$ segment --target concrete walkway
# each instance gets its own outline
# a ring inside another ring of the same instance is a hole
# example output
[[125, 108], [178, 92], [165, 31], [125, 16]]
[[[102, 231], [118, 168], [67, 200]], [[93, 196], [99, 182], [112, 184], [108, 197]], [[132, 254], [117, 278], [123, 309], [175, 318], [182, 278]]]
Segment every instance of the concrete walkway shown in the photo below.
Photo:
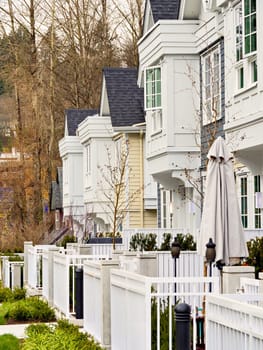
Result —
[[11, 334], [17, 337], [18, 338], [25, 338], [25, 328], [30, 325], [28, 324], [18, 324], [14, 325], [0, 325], [0, 335], [7, 334]]

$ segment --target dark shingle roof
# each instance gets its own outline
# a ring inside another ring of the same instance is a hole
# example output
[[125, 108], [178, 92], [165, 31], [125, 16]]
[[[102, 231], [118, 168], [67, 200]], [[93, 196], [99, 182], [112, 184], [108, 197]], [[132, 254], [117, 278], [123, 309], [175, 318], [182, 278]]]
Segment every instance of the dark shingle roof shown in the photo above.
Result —
[[137, 82], [137, 74], [138, 72], [136, 68], [104, 68], [103, 71], [105, 79], [112, 125], [114, 127], [131, 126], [145, 121], [144, 114], [144, 96], [143, 89], [138, 87]]
[[78, 126], [87, 116], [91, 116], [97, 114], [98, 112], [98, 110], [94, 109], [67, 109], [65, 112], [67, 122], [68, 134], [70, 136], [74, 136], [76, 135], [76, 131], [78, 127]]
[[62, 175], [62, 167], [58, 167], [57, 170], [57, 177], [56, 181], [52, 181], [51, 185], [50, 204], [50, 208], [51, 210], [62, 209], [63, 207], [62, 201], [63, 193], [62, 184], [63, 186]]
[[180, 4], [181, 0], [150, 0], [150, 4], [153, 16], [153, 17], [155, 24], [158, 20], [167, 19], [178, 19], [179, 15]]

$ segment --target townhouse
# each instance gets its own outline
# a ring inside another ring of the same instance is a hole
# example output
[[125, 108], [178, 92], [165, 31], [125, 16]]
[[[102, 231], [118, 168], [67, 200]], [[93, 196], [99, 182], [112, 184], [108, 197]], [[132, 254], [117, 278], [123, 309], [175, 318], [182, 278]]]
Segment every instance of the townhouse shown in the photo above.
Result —
[[120, 227], [147, 227], [174, 228], [186, 230], [195, 235], [199, 227], [206, 172], [206, 156], [210, 146], [217, 136], [222, 135], [235, 156], [236, 182], [240, 199], [240, 209], [244, 228], [259, 234], [262, 232], [263, 144], [262, 59], [263, 50], [261, 41], [263, 4], [261, 0], [146, 0], [143, 29], [143, 35], [138, 44], [139, 54], [139, 69], [117, 68], [104, 70], [101, 96], [100, 111], [97, 116], [90, 116], [78, 122], [75, 130], [74, 141], [69, 149], [79, 155], [79, 164], [67, 164], [64, 138], [60, 143], [64, 171], [68, 167], [82, 176], [74, 191], [75, 199], [67, 199], [65, 182], [64, 205], [67, 215], [74, 202], [75, 210], [88, 213], [96, 226], [92, 231], [109, 230], [110, 222], [106, 199], [98, 187], [98, 179], [103, 166], [107, 163], [107, 149], [114, 154], [121, 144], [129, 143], [129, 168], [133, 170], [134, 177], [126, 177], [129, 190], [141, 188], [140, 194], [119, 221]]
[[194, 233], [199, 224], [206, 169], [206, 155], [214, 139], [220, 135], [225, 137], [230, 148], [234, 153], [241, 212], [244, 227], [259, 233], [262, 226], [262, 149], [262, 130], [263, 126], [262, 113], [262, 45], [259, 39], [262, 28], [262, 2], [257, 0], [224, 1], [214, 0], [193, 1], [189, 0], [146, 0], [143, 36], [139, 42], [139, 54], [140, 62], [138, 82], [144, 87], [146, 118], [146, 156], [151, 174], [159, 185], [160, 191], [160, 227], [186, 227]]
[[[156, 184], [148, 173], [144, 155], [145, 143], [145, 124], [143, 102], [143, 90], [137, 86], [137, 68], [104, 68], [103, 73], [103, 80], [101, 94], [100, 112], [96, 114], [92, 111], [86, 110], [74, 110], [66, 111], [65, 136], [59, 143], [61, 156], [63, 160], [63, 197], [64, 219], [72, 217], [75, 224], [74, 233], [78, 226], [84, 235], [92, 235], [101, 232], [112, 232], [114, 214], [118, 232], [125, 228], [153, 228], [157, 226], [157, 195]], [[123, 204], [118, 206], [117, 213], [113, 213], [115, 209], [116, 186], [123, 186], [120, 200]], [[120, 184], [115, 183], [112, 174], [124, 170], [123, 178], [125, 183]], [[125, 164], [121, 164], [121, 152], [125, 147], [127, 158]]]

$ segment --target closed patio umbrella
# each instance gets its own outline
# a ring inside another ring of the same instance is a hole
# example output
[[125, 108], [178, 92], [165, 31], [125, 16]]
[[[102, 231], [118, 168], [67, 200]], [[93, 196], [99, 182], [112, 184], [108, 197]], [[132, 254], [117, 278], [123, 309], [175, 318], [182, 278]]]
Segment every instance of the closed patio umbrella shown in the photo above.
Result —
[[216, 245], [216, 256], [215, 261], [225, 265], [230, 265], [230, 258], [236, 258], [247, 257], [248, 254], [240, 212], [236, 190], [232, 160], [233, 156], [229, 151], [222, 137], [218, 137], [212, 145], [208, 153], [208, 161], [206, 185], [203, 209], [198, 246], [199, 255], [205, 256], [207, 241], [208, 243], [210, 237]]

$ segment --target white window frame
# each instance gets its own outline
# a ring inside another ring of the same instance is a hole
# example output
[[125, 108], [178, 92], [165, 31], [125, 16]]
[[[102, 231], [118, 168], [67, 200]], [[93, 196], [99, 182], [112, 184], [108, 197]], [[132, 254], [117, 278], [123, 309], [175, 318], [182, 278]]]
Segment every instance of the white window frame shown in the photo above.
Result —
[[[145, 68], [144, 73], [144, 89], [145, 109], [146, 111], [150, 111], [155, 110], [162, 109], [162, 71], [161, 66], [157, 65], [158, 66], [153, 66]], [[147, 88], [147, 72], [151, 70], [156, 70], [159, 69], [160, 71], [160, 80], [153, 80], [154, 84], [154, 86], [153, 90], [155, 89], [155, 86], [156, 82], [160, 82], [160, 93], [153, 91], [154, 92], [151, 94], [147, 94], [148, 89]], [[149, 107], [147, 103], [147, 97], [150, 96], [155, 96], [160, 95], [160, 105], [153, 106]]]
[[[235, 63], [236, 77], [236, 94], [242, 93], [248, 89], [252, 88], [257, 85], [258, 77], [258, 73], [256, 79], [254, 79], [254, 67], [255, 61], [257, 65], [257, 51], [251, 51], [245, 54], [245, 36], [244, 32], [245, 24], [244, 8], [245, 4], [245, 0], [241, 0], [234, 8], [234, 35], [235, 55], [236, 65]], [[240, 31], [242, 36], [241, 40], [237, 41], [237, 27], [242, 26]], [[243, 86], [240, 84], [241, 78], [241, 69], [243, 69]], [[237, 51], [238, 47], [241, 49], [240, 56], [237, 55]], [[257, 28], [255, 34], [257, 35]]]
[[[207, 125], [212, 123], [222, 118], [221, 109], [221, 64], [220, 45], [219, 43], [204, 53], [201, 57], [202, 67], [202, 105], [203, 125]], [[216, 100], [218, 100], [218, 108], [215, 116], [214, 113]], [[215, 60], [214, 60], [216, 53], [219, 61], [215, 64]]]
[[[245, 17], [251, 17], [254, 13], [257, 17], [257, 7], [255, 12], [248, 14], [250, 15], [245, 15], [245, 2], [246, 0], [242, 0], [242, 10], [243, 28], [243, 34], [242, 32], [243, 38], [243, 57], [247, 57], [256, 53], [257, 52], [257, 28], [256, 26], [256, 31], [252, 32], [249, 33], [250, 37], [253, 33], [254, 34], [256, 35], [256, 49], [252, 51], [251, 50], [247, 53], [246, 54], [245, 39], [246, 35], [245, 30]], [[252, 0], [247, 0], [249, 1], [254, 1]]]

